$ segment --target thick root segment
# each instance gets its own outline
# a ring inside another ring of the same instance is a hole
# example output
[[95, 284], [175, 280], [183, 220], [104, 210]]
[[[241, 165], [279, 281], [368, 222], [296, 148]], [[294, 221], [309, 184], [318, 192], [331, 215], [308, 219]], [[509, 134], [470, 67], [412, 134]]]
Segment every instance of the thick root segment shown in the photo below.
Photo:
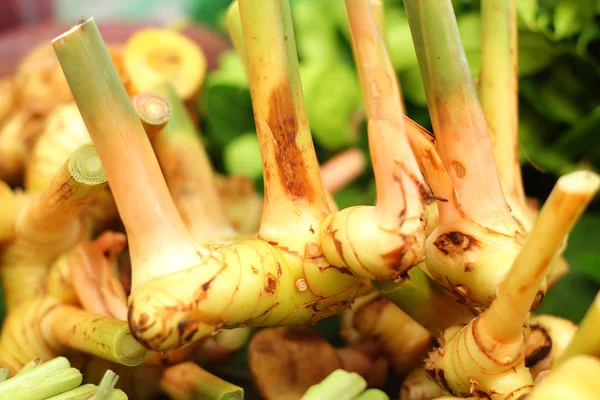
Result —
[[356, 207], [343, 210], [328, 217], [322, 225], [322, 247], [326, 258], [333, 266], [346, 266], [356, 275], [371, 279], [384, 279], [395, 278], [422, 261], [427, 217], [425, 202], [426, 191], [421, 174], [406, 135], [402, 103], [398, 85], [384, 41], [378, 31], [369, 1], [354, 0], [345, 2], [368, 121], [369, 145], [377, 187], [377, 203], [375, 207]]
[[550, 315], [538, 315], [531, 317], [529, 321], [530, 333], [525, 350], [525, 365], [530, 371], [534, 380], [542, 372], [551, 369], [554, 363], [562, 354], [577, 330], [577, 325], [568, 320]]
[[426, 330], [387, 299], [380, 296], [375, 298], [355, 311], [353, 322], [354, 326], [363, 337], [374, 340], [377, 345], [381, 347], [393, 366], [397, 375], [401, 377], [419, 365], [433, 345], [433, 340]]
[[354, 298], [358, 284], [358, 278], [328, 264], [324, 259], [316, 243], [306, 245], [305, 254], [294, 254], [260, 240], [247, 240], [210, 252], [201, 265], [150, 281], [135, 291], [130, 298], [129, 322], [132, 333], [141, 343], [152, 350], [161, 351], [182, 346], [200, 339], [221, 328], [232, 328], [242, 326], [259, 326], [313, 323], [342, 311]]
[[347, 268], [354, 274], [361, 277], [372, 279], [390, 279], [395, 278], [423, 260], [423, 240], [426, 217], [424, 208], [418, 216], [400, 215], [397, 219], [401, 220], [397, 229], [389, 231], [373, 223], [379, 217], [376, 207], [358, 206], [344, 209], [327, 217], [321, 226], [321, 246], [324, 255], [329, 263], [340, 268]]
[[569, 400], [573, 399], [582, 400], [590, 400], [597, 399], [600, 392], [600, 380], [597, 379], [600, 374], [600, 361], [597, 357], [593, 357], [588, 355], [579, 355], [569, 360], [550, 373], [541, 383], [537, 384], [531, 395], [526, 399], [531, 400]]
[[[500, 233], [486, 228], [470, 220], [466, 217], [453, 227], [446, 225], [437, 227], [427, 239], [425, 249], [425, 256], [427, 269], [436, 282], [467, 304], [475, 308], [488, 307], [496, 297], [497, 288], [506, 276], [513, 262], [519, 253], [525, 240], [525, 236], [517, 232], [513, 236]], [[546, 290], [545, 281], [532, 308], [536, 308], [542, 300]]]
[[533, 387], [533, 380], [528, 370], [525, 366], [522, 349], [525, 338], [518, 342], [501, 345], [487, 337], [484, 330], [481, 317], [476, 319], [463, 327], [456, 326], [446, 330], [440, 340], [441, 347], [432, 352], [426, 363], [426, 369], [429, 375], [444, 389], [453, 395], [465, 397], [469, 396], [488, 395], [491, 400], [507, 400], [518, 399], [520, 395], [529, 393]]
[[[446, 289], [461, 301], [474, 308], [487, 308], [496, 296], [496, 291], [499, 284], [503, 280], [524, 243], [525, 236], [516, 230], [510, 234], [502, 233], [478, 224], [467, 216], [462, 211], [452, 182], [436, 150], [436, 142], [433, 135], [410, 119], [406, 118], [407, 133], [413, 150], [416, 154], [419, 165], [430, 185], [437, 202], [439, 213], [439, 222], [435, 228], [428, 227], [429, 234], [425, 246], [425, 262], [427, 270], [440, 286]], [[536, 308], [545, 293], [546, 287], [544, 282], [533, 308]]]
[[404, 380], [400, 389], [400, 400], [423, 400], [436, 399], [447, 394], [447, 392], [439, 387], [435, 382], [430, 379], [423, 367], [419, 367], [414, 369]]

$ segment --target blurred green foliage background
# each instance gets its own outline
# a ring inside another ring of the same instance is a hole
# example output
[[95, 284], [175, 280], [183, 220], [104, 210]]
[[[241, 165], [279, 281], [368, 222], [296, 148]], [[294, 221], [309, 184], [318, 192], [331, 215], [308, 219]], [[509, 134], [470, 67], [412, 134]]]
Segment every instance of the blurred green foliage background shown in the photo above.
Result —
[[[598, 170], [600, 161], [600, 0], [518, 0], [519, 40], [519, 149], [527, 195], [544, 202], [558, 176], [582, 167]], [[343, 0], [291, 0], [293, 18], [306, 106], [318, 157], [321, 162], [349, 146], [359, 146], [368, 155], [359, 84], [354, 67]], [[245, 175], [255, 179], [257, 187], [262, 187], [262, 175], [249, 92], [242, 64], [233, 51], [222, 55], [219, 68], [209, 74], [198, 103], [203, 119], [203, 129], [211, 156], [220, 171]], [[570, 238], [566, 255], [571, 267], [570, 273], [549, 292], [539, 312], [556, 314], [578, 322], [600, 287], [600, 248], [597, 237], [600, 230], [600, 202], [596, 199], [576, 227]], [[386, 15], [386, 36], [394, 66], [400, 81], [409, 116], [427, 128], [431, 127], [416, 57], [402, 0], [384, 0]], [[473, 78], [478, 77], [481, 61], [481, 24], [478, 0], [453, 0], [459, 28]], [[355, 182], [335, 196], [341, 207], [375, 202], [375, 185], [370, 168]], [[230, 1], [201, 0], [196, 2], [190, 12], [197, 21], [213, 26], [225, 35], [224, 13]]]

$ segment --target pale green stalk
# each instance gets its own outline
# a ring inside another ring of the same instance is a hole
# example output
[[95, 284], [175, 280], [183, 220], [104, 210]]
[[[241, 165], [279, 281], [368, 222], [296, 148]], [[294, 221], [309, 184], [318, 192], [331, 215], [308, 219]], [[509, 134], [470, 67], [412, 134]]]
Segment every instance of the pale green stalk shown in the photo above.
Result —
[[289, 0], [270, 0], [266, 1], [238, 0], [244, 38], [253, 38], [245, 41], [250, 88], [263, 166], [265, 186], [265, 202], [259, 234], [262, 239], [277, 242], [293, 251], [304, 252], [304, 243], [315, 239], [310, 227], [318, 226], [328, 213], [329, 209], [312, 140], [300, 78], [296, 45], [292, 23]]
[[325, 399], [346, 400], [352, 400], [358, 395], [366, 389], [367, 385], [366, 381], [358, 373], [352, 373], [339, 369], [331, 373], [329, 376], [319, 383], [310, 387], [300, 400], [321, 400]]
[[484, 113], [502, 187], [511, 208], [524, 207], [526, 202], [523, 186], [518, 153], [518, 59], [517, 38], [518, 34], [517, 21], [516, 0], [481, 0], [481, 15], [482, 61], [480, 79], [480, 96], [481, 106]]
[[86, 400], [90, 398], [90, 396], [94, 394], [97, 389], [97, 386], [93, 384], [86, 384], [76, 388], [54, 396], [45, 400], [75, 400], [84, 399]]
[[600, 175], [586, 171], [578, 171], [560, 177], [541, 211], [539, 216], [524, 245], [514, 262], [504, 282], [499, 287], [496, 299], [492, 303], [489, 309], [481, 316], [490, 337], [501, 343], [510, 343], [523, 339], [523, 327], [536, 295], [547, 272], [561, 250], [570, 231], [600, 187]]
[[43, 373], [38, 370], [39, 366], [27, 373], [20, 376], [9, 379], [6, 383], [10, 382], [13, 384], [4, 386], [0, 384], [0, 398], [14, 400], [43, 400], [56, 395], [70, 390], [79, 386], [82, 382], [83, 377], [80, 371], [74, 368], [69, 367], [57, 370], [50, 369], [47, 373]]
[[454, 14], [451, 0], [404, 0], [429, 110], [440, 156], [455, 186], [462, 209], [468, 217], [485, 227], [513, 235], [516, 228], [503, 194], [485, 121], [470, 72]]
[[96, 391], [90, 399], [97, 400], [108, 400], [119, 378], [119, 376], [114, 372], [110, 370], [107, 370], [100, 383]]
[[133, 105], [121, 81], [94, 20], [90, 19], [56, 38], [52, 42], [56, 54], [87, 129], [95, 145], [105, 170], [122, 220], [126, 229], [132, 265], [132, 292], [147, 281], [200, 264], [202, 260], [199, 250], [191, 238], [174, 204], [151, 145]]
[[38, 357], [22, 367], [15, 375], [16, 376], [22, 375], [29, 372], [36, 367], [40, 365], [41, 361], [42, 361], [40, 357]]
[[0, 383], [0, 396], [3, 396], [7, 392], [14, 392], [16, 388], [23, 384], [26, 381], [24, 377], [27, 376], [27, 380], [39, 380], [44, 377], [70, 368], [70, 364], [66, 357], [57, 357], [46, 362], [30, 370], [26, 373], [6, 380]]
[[244, 389], [226, 381], [208, 372], [192, 362], [185, 362], [169, 368], [164, 373], [160, 384], [162, 390], [174, 400], [189, 400], [196, 399], [219, 400], [242, 400], [244, 397]]
[[378, 389], [369, 389], [354, 398], [353, 400], [389, 400], [389, 399], [388, 395], [384, 392]]

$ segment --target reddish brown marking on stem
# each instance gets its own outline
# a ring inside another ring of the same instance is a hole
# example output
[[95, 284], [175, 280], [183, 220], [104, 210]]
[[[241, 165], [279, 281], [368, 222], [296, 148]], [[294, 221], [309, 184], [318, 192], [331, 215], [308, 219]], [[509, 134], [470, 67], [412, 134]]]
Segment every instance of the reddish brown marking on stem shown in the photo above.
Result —
[[473, 269], [473, 263], [469, 262], [465, 262], [464, 267], [464, 272], [471, 272]]
[[275, 141], [275, 156], [279, 171], [280, 180], [291, 199], [305, 199], [311, 202], [315, 197], [315, 193], [310, 181], [308, 171], [304, 161], [302, 151], [296, 142], [296, 138], [300, 125], [295, 112], [292, 93], [288, 82], [284, 81], [273, 90], [269, 98], [270, 111], [267, 122]]
[[452, 162], [452, 166], [458, 178], [463, 178], [466, 174], [466, 170], [463, 164], [455, 160], [453, 161]]
[[277, 281], [275, 277], [270, 273], [268, 273], [267, 276], [267, 285], [265, 289], [265, 292], [268, 294], [272, 294], [275, 292]]

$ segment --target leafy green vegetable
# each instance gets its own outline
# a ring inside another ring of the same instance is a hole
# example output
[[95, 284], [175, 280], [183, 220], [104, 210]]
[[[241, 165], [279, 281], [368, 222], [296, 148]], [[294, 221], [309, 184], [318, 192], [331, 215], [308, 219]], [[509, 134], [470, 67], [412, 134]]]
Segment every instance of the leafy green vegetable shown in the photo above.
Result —
[[224, 159], [225, 169], [229, 175], [234, 175], [245, 176], [254, 179], [262, 178], [262, 164], [260, 156], [260, 149], [256, 132], [249, 132], [237, 137], [228, 144], [224, 152]]

